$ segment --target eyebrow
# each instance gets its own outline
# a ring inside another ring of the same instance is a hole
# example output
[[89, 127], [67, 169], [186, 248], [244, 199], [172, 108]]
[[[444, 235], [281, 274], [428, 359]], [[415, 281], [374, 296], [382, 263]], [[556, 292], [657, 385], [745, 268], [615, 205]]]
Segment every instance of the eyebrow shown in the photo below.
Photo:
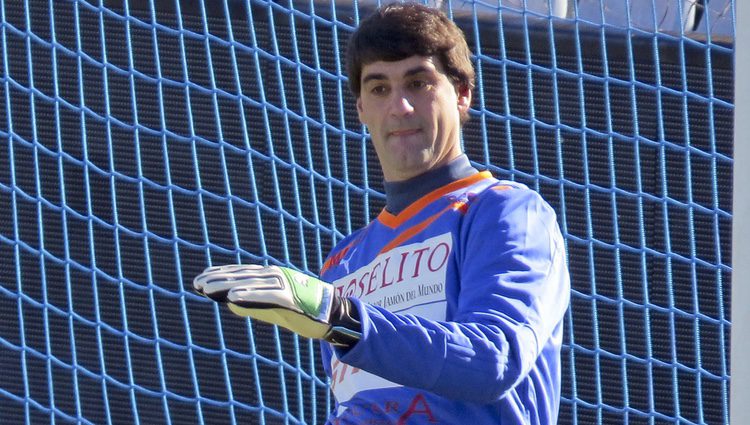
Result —
[[[423, 72], [430, 73], [431, 69], [421, 65], [420, 65], [413, 68], [409, 69], [404, 73], [403, 77], [409, 77]], [[372, 73], [366, 75], [362, 80], [362, 85], [364, 85], [370, 81], [375, 80], [387, 80], [387, 76], [383, 73]]]

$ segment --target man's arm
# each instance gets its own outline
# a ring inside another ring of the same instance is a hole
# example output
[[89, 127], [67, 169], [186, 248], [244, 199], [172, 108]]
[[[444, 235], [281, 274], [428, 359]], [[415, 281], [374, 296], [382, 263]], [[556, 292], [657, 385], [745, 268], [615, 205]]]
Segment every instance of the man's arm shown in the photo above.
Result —
[[208, 268], [194, 279], [194, 287], [196, 291], [215, 301], [226, 303], [231, 311], [239, 316], [250, 317], [286, 328], [304, 337], [322, 339], [337, 347], [347, 347], [354, 344], [360, 337], [358, 316], [349, 299], [338, 296], [331, 285], [316, 278], [285, 267], [235, 264]]
[[461, 278], [457, 310], [450, 321], [438, 322], [407, 314], [394, 314], [382, 308], [353, 300], [361, 315], [362, 339], [350, 350], [335, 350], [340, 361], [403, 385], [424, 389], [450, 398], [484, 402], [496, 401], [525, 377], [536, 363], [543, 348], [553, 339], [558, 353], [561, 340], [559, 333], [561, 322], [568, 305], [570, 289], [563, 244], [553, 211], [535, 192], [524, 189], [510, 189], [481, 196], [470, 207], [457, 249]]
[[[306, 275], [288, 275], [289, 269], [257, 266], [224, 266], [243, 269], [243, 278], [222, 274], [221, 268], [209, 269], [195, 280], [196, 289], [217, 301], [226, 302], [235, 313], [283, 326], [303, 336], [331, 341], [332, 317], [341, 317], [333, 305], [345, 305], [356, 321], [354, 339], [335, 348], [336, 354], [343, 362], [399, 384], [427, 390], [450, 398], [490, 403], [502, 397], [530, 372], [545, 345], [552, 339], [559, 353], [560, 337], [553, 334], [559, 327], [568, 305], [570, 288], [562, 239], [552, 210], [536, 193], [526, 189], [510, 189], [499, 193], [493, 190], [473, 203], [467, 215], [457, 248], [461, 289], [456, 314], [450, 321], [435, 321], [408, 314], [397, 314], [353, 298], [337, 298], [331, 285]], [[303, 287], [309, 293], [309, 285], [324, 294], [303, 302], [297, 292]], [[278, 281], [273, 285], [257, 276], [270, 274]], [[344, 335], [353, 329], [344, 326]]]

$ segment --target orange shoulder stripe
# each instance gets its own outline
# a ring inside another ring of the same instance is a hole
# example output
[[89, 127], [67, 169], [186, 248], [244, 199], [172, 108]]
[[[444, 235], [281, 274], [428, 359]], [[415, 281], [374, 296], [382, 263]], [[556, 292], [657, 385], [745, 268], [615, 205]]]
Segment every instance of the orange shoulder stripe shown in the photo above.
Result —
[[351, 241], [334, 255], [329, 257], [324, 263], [320, 271], [319, 275], [321, 275], [331, 267], [339, 263], [354, 244], [358, 243], [362, 239], [363, 235], [369, 231], [369, 226], [364, 228], [358, 237], [355, 238]]

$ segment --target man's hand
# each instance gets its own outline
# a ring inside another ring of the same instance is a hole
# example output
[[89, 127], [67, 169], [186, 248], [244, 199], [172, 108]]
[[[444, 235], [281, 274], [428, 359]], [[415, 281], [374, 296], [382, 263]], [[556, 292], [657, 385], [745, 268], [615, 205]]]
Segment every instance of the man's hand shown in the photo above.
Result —
[[359, 333], [331, 323], [332, 315], [340, 318], [342, 309], [347, 313], [351, 306], [335, 294], [333, 286], [318, 279], [285, 267], [250, 265], [228, 265], [208, 268], [194, 279], [194, 287], [196, 291], [218, 302], [225, 302], [232, 312], [240, 316], [247, 316], [286, 328], [304, 337], [322, 339], [337, 345], [351, 345], [351, 340], [343, 341], [340, 337], [343, 331], [344, 340], [354, 338], [355, 343], [359, 338]]

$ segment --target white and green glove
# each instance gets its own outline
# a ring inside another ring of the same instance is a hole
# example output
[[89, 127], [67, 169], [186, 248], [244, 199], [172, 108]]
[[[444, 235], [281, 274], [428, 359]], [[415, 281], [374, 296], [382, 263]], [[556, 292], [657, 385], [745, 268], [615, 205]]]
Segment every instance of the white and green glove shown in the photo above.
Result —
[[336, 294], [333, 286], [316, 278], [285, 267], [236, 264], [207, 268], [194, 279], [194, 287], [196, 291], [215, 301], [226, 303], [231, 311], [237, 315], [249, 317], [281, 326], [304, 337], [322, 339], [338, 346], [351, 346], [359, 340], [361, 328], [356, 310], [350, 301]]

